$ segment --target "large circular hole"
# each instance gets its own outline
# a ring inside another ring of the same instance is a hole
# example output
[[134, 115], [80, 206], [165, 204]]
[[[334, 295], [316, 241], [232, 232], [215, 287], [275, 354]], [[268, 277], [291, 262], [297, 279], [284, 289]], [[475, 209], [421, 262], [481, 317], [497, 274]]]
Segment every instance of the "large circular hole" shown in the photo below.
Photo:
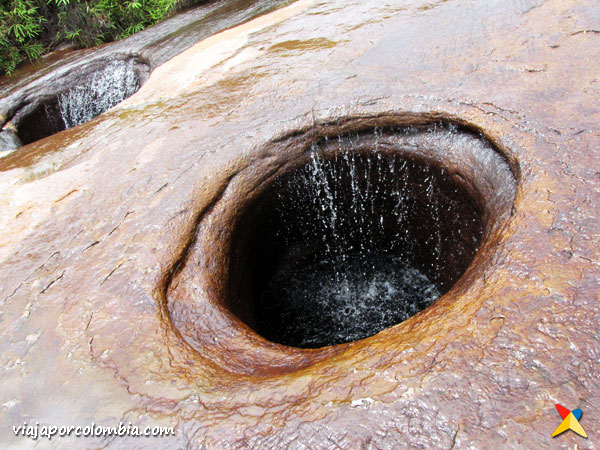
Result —
[[[182, 337], [198, 354], [235, 373], [273, 375], [301, 369], [345, 350], [343, 343], [370, 337], [385, 328], [409, 341], [443, 325], [477, 294], [481, 281], [492, 270], [499, 244], [504, 241], [517, 190], [519, 166], [507, 149], [499, 149], [474, 127], [431, 121], [432, 115], [384, 114], [373, 117], [340, 118], [297, 130], [242, 153], [227, 165], [222, 175], [212, 178], [215, 197], [185, 234], [185, 245], [166, 281], [165, 303], [171, 321]], [[368, 338], [355, 348], [366, 348]]]
[[[476, 147], [488, 145], [469, 133], [443, 127], [437, 130], [387, 128], [322, 140], [312, 145], [301, 158], [289, 165], [248, 202], [238, 220], [233, 234], [226, 305], [243, 321], [267, 340], [292, 347], [315, 348], [366, 338], [407, 319], [427, 307], [450, 289], [467, 269], [507, 196], [493, 194], [491, 188], [509, 173], [507, 165], [496, 152], [493, 161], [484, 151], [478, 157]], [[443, 133], [464, 138], [465, 163], [471, 170], [461, 170], [452, 149], [439, 149]], [[482, 174], [488, 180], [473, 180], [473, 157], [477, 167], [497, 162], [500, 175]]]
[[475, 254], [482, 234], [481, 212], [465, 190], [439, 168], [427, 163], [392, 154], [372, 153], [365, 154], [347, 153], [327, 159], [316, 151], [311, 154], [309, 163], [279, 178], [253, 207], [245, 225], [255, 230], [252, 247], [248, 251], [246, 264], [252, 268], [250, 292], [256, 319], [255, 330], [269, 340], [286, 345], [305, 348], [321, 347], [365, 338], [406, 319], [425, 308], [447, 291], [462, 274]]

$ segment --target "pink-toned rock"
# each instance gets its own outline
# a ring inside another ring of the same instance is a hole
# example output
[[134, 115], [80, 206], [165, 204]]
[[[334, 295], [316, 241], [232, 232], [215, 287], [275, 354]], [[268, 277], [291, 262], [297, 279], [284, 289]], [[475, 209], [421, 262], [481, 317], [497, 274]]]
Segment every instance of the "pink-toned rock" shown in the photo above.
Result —
[[[599, 7], [592, 1], [561, 0], [477, 3], [462, 0], [400, 4], [371, 1], [298, 2], [205, 40], [157, 69], [138, 93], [97, 119], [25, 147], [0, 160], [0, 440], [6, 448], [34, 447], [36, 441], [13, 433], [12, 426], [27, 424], [118, 426], [119, 421], [139, 426], [175, 426], [175, 437], [39, 438], [42, 448], [378, 448], [598, 448], [600, 407], [599, 275], [600, 139]], [[425, 311], [366, 340], [315, 350], [303, 350], [267, 343], [226, 309], [227, 240], [235, 222], [235, 211], [280, 162], [321, 135], [364, 126], [448, 121], [478, 130], [504, 154], [517, 179], [516, 197], [509, 219], [480, 250], [471, 267], [454, 288]], [[582, 409], [588, 441], [572, 433], [550, 437], [561, 420], [553, 404]], [[170, 317], [178, 300], [199, 305], [193, 316]], [[189, 341], [190, 330], [202, 333], [203, 347]], [[190, 255], [198, 267], [189, 270]]]

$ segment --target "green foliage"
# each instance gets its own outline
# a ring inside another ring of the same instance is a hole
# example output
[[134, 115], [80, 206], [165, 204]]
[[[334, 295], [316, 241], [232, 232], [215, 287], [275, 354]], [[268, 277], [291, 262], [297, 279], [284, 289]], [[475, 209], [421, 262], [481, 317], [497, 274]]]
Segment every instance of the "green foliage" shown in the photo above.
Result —
[[44, 19], [39, 12], [36, 4], [34, 0], [20, 0], [0, 3], [0, 73], [5, 72], [9, 73], [13, 71], [17, 65], [25, 57], [37, 58], [42, 54], [43, 48], [37, 43], [36, 39], [42, 31], [42, 26]]
[[33, 61], [45, 53], [54, 49], [62, 43], [71, 43], [81, 47], [87, 47], [127, 37], [144, 29], [168, 17], [175, 9], [199, 2], [186, 0], [0, 0], [0, 73], [11, 74], [18, 64], [26, 60]]

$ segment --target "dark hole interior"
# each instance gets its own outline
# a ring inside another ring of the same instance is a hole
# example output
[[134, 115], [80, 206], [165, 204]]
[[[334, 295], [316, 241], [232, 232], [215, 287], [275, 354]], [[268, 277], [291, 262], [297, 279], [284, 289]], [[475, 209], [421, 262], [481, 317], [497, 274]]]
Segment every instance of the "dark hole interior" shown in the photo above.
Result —
[[86, 122], [101, 114], [133, 94], [139, 89], [141, 83], [138, 73], [143, 66], [133, 58], [128, 60], [111, 60], [96, 70], [90, 71], [84, 68], [82, 73], [73, 73], [71, 84], [57, 94], [48, 96], [47, 99], [38, 103], [19, 119], [17, 123], [19, 138], [24, 145]]
[[309, 161], [304, 165], [280, 176], [242, 214], [234, 234], [230, 275], [229, 307], [255, 331], [270, 341], [299, 348], [316, 348], [366, 338], [407, 319], [425, 308], [450, 289], [466, 270], [477, 250], [484, 229], [481, 209], [463, 187], [443, 169], [424, 161], [397, 154], [377, 152], [348, 152], [326, 157], [314, 147]]
[[54, 134], [67, 128], [61, 113], [58, 98], [60, 97], [54, 97], [38, 105], [34, 110], [21, 120], [19, 127], [19, 136], [21, 141], [24, 145]]

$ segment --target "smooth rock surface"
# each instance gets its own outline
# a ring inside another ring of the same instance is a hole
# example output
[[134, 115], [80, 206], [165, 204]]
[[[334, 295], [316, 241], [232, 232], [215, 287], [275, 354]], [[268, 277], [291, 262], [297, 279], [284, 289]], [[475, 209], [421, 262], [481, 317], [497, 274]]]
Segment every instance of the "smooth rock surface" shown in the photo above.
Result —
[[0, 156], [4, 156], [10, 153], [19, 148], [22, 144], [15, 130], [10, 127], [6, 127], [0, 131]]
[[286, 0], [229, 0], [224, 1], [209, 1], [179, 14], [123, 40], [90, 49], [74, 50], [68, 47], [44, 56], [34, 63], [20, 68], [11, 77], [0, 77], [0, 126], [9, 120], [15, 125], [23, 142], [28, 143], [54, 133], [46, 129], [65, 128], [64, 124], [43, 124], [47, 121], [63, 123], [57, 103], [59, 95], [67, 95], [78, 90], [84, 90], [94, 83], [94, 77], [113, 65], [126, 61], [133, 64], [136, 76], [142, 84], [152, 70], [204, 38], [254, 18], [281, 6]]
[[[600, 5], [588, 0], [473, 2], [465, 0], [398, 2], [343, 0], [298, 2], [202, 41], [156, 69], [138, 93], [92, 121], [27, 146], [0, 160], [0, 440], [3, 448], [309, 448], [598, 448], [600, 405], [600, 152], [600, 32]], [[299, 151], [323, 130], [343, 132], [346, 125], [439, 120], [457, 122], [479, 130], [505, 154], [517, 176], [518, 190], [511, 218], [493, 242], [488, 242], [458, 285], [425, 311], [366, 340], [322, 349], [302, 350], [267, 343], [226, 310], [215, 295], [226, 281], [227, 262], [216, 256], [231, 230], [218, 225], [214, 211], [230, 211], [242, 202], [258, 180], [267, 180], [281, 159]], [[12, 427], [24, 423], [118, 426], [118, 421], [176, 427], [177, 436], [168, 438], [31, 439], [13, 435]], [[197, 352], [170, 320], [169, 302], [196, 301], [198, 322], [178, 322], [216, 344], [204, 353]], [[588, 441], [570, 432], [550, 438], [560, 419], [553, 404], [582, 409]], [[191, 248], [197, 257], [196, 290], [177, 290], [178, 274]]]

